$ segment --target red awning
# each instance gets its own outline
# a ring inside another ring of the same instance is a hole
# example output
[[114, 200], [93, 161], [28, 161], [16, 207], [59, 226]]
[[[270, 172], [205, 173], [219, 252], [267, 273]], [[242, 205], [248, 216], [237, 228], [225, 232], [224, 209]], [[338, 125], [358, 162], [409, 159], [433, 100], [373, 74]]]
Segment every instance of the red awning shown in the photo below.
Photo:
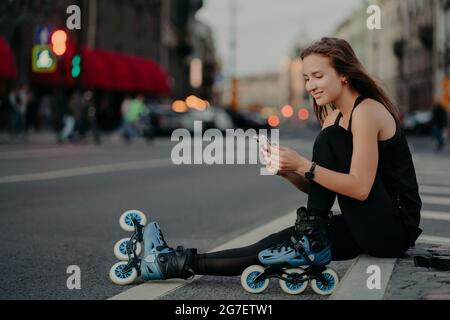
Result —
[[88, 88], [97, 88], [108, 89], [113, 88], [114, 84], [114, 80], [109, 63], [105, 57], [104, 57], [103, 53], [98, 50], [90, 50], [86, 48], [83, 48], [82, 53], [82, 84]]
[[110, 52], [104, 51], [105, 57], [109, 63], [113, 76], [114, 83], [112, 88], [118, 90], [129, 91], [133, 91], [136, 89], [133, 80], [133, 72], [129, 56], [121, 54]]
[[134, 70], [133, 77], [133, 83], [136, 90], [144, 92], [151, 92], [153, 88], [152, 79], [152, 75], [148, 70], [147, 66], [150, 62], [148, 60], [137, 57], [132, 57], [129, 61], [132, 70]]
[[[83, 85], [108, 89], [146, 93], [163, 94], [170, 94], [170, 87], [168, 77], [162, 67], [152, 60], [130, 55], [101, 50], [92, 50], [90, 51], [84, 50], [82, 60], [82, 76], [81, 81]], [[89, 52], [89, 57], [85, 59], [86, 52]], [[94, 63], [89, 64], [89, 60], [93, 60]], [[93, 68], [90, 70], [86, 69]]]
[[151, 60], [141, 58], [137, 57], [130, 56], [130, 63], [132, 72], [132, 76], [135, 89], [144, 92], [152, 93], [169, 94], [170, 92], [170, 88], [167, 75], [160, 66]]
[[160, 65], [153, 63], [156, 77], [156, 91], [158, 92], [162, 92], [169, 93], [170, 91], [170, 86], [168, 77]]
[[7, 41], [1, 36], [0, 37], [0, 78], [13, 79], [17, 77], [17, 71], [14, 54], [13, 53]]
[[[154, 61], [135, 56], [97, 49], [90, 49], [82, 47], [82, 62], [81, 82], [82, 86], [93, 89], [97, 88], [109, 90], [159, 94], [170, 94], [170, 88], [167, 75], [161, 67]], [[59, 62], [65, 66], [65, 72], [58, 71], [48, 74], [32, 74], [32, 80], [36, 83], [74, 85], [75, 81], [70, 74], [72, 58], [75, 52], [73, 45]]]

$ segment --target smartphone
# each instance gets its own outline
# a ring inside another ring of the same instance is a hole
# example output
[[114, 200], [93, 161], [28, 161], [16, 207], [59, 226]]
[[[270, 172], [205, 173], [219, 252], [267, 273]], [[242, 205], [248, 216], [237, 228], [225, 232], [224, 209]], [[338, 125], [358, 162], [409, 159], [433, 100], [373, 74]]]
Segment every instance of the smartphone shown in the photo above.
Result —
[[270, 143], [270, 142], [266, 136], [264, 135], [256, 135], [252, 137], [257, 140], [259, 144], [263, 145], [267, 144], [268, 146]]

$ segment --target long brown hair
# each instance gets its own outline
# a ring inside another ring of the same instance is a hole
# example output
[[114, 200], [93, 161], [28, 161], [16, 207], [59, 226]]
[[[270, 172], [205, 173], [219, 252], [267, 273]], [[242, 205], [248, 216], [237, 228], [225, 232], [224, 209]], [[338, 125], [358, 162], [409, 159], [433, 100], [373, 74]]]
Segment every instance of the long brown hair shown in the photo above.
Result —
[[[400, 122], [400, 118], [398, 109], [391, 101], [386, 93], [368, 73], [362, 65], [348, 42], [342, 39], [329, 37], [325, 37], [320, 40], [315, 42], [301, 52], [301, 60], [312, 54], [318, 54], [329, 58], [331, 66], [335, 69], [338, 74], [347, 78], [349, 85], [365, 97], [374, 99], [384, 105], [393, 115], [398, 122]], [[332, 104], [322, 106], [318, 106], [314, 98], [313, 100], [314, 112], [321, 125], [328, 114], [328, 107], [335, 111], [336, 107]]]

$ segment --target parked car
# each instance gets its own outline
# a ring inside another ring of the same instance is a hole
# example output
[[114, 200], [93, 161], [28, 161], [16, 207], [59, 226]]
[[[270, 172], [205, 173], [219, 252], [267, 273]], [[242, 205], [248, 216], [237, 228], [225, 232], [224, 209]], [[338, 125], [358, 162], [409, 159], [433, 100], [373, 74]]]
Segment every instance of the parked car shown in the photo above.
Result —
[[231, 117], [223, 108], [219, 107], [213, 107], [212, 110], [214, 114], [214, 127], [218, 129], [223, 132], [225, 132], [227, 128], [228, 129], [232, 129], [236, 128]]
[[210, 107], [206, 109], [201, 111], [193, 109], [191, 109], [186, 112], [180, 114], [180, 126], [190, 131], [191, 133], [194, 132], [194, 121], [201, 121], [202, 125], [202, 134], [206, 130], [214, 127], [214, 113]]
[[422, 110], [418, 111], [414, 111], [405, 113], [403, 119], [402, 125], [403, 129], [406, 133], [415, 134], [430, 134], [432, 129], [432, 112], [427, 110]]
[[267, 119], [258, 113], [250, 111], [245, 109], [243, 110], [239, 110], [236, 112], [230, 109], [231, 108], [226, 108], [225, 111], [230, 116], [233, 121], [235, 127], [240, 128], [245, 130], [249, 129], [253, 129], [257, 130], [262, 129], [271, 129], [267, 122]]
[[234, 129], [235, 127], [232, 119], [228, 113], [224, 109], [220, 107], [211, 106], [204, 110], [200, 111], [192, 109], [182, 115], [181, 122], [181, 126], [187, 129], [192, 133], [194, 129], [194, 121], [202, 121], [202, 126], [203, 132], [211, 128], [215, 128], [223, 132], [227, 129]]
[[172, 134], [173, 130], [182, 127], [182, 115], [178, 113], [173, 111], [170, 105], [158, 105], [154, 104], [149, 106], [150, 114], [149, 112], [150, 119], [153, 129], [155, 135], [159, 136], [163, 135], [164, 136]]

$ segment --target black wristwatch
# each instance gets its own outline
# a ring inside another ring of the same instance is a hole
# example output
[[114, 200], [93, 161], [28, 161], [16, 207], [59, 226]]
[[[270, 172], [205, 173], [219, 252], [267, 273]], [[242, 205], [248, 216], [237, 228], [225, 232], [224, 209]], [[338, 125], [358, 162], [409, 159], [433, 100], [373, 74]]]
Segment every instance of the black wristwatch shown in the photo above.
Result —
[[314, 162], [312, 162], [312, 165], [309, 171], [305, 173], [306, 180], [307, 178], [309, 181], [313, 180], [315, 175], [314, 170], [315, 172], [316, 163]]

